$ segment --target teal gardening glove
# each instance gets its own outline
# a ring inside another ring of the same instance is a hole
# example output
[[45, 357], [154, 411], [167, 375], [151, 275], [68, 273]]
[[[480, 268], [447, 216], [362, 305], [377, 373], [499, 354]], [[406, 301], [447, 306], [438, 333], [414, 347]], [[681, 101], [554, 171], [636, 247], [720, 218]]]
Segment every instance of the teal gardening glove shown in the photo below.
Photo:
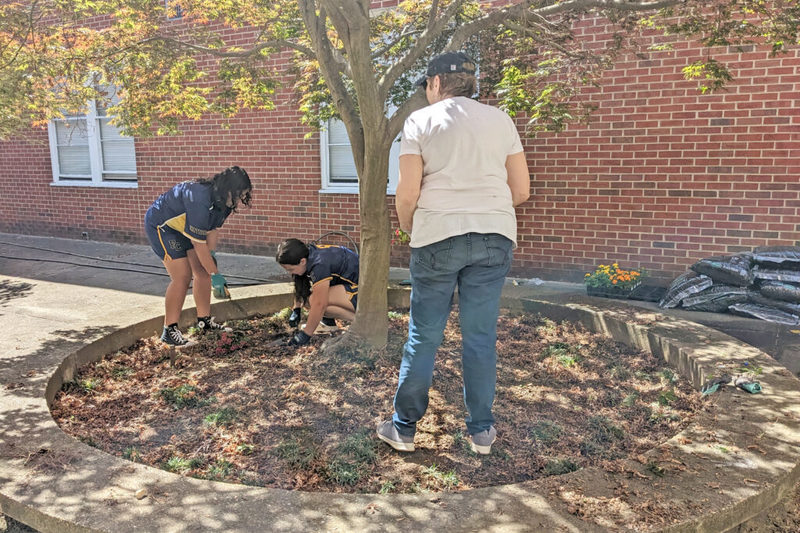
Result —
[[214, 296], [218, 299], [231, 298], [230, 293], [227, 286], [227, 282], [224, 276], [218, 273], [216, 273], [211, 275], [211, 280], [212, 292]]

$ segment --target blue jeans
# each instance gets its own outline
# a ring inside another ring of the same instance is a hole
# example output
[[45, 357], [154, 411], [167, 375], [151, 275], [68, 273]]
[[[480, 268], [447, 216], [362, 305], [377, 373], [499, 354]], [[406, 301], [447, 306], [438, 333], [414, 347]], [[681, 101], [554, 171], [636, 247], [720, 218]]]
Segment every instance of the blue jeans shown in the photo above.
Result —
[[503, 235], [468, 233], [412, 250], [410, 267], [412, 286], [408, 340], [405, 345], [399, 375], [399, 381], [394, 400], [393, 422], [399, 433], [408, 436], [414, 436], [417, 421], [426, 413], [429, 399], [428, 392], [432, 382], [435, 354], [443, 339], [443, 333], [451, 307], [455, 287], [458, 286], [460, 322], [463, 348], [462, 361], [464, 401], [468, 412], [466, 423], [469, 434], [475, 434], [488, 429], [495, 422], [491, 410], [495, 394], [496, 378], [496, 332], [500, 296], [505, 277], [510, 267], [512, 242]]

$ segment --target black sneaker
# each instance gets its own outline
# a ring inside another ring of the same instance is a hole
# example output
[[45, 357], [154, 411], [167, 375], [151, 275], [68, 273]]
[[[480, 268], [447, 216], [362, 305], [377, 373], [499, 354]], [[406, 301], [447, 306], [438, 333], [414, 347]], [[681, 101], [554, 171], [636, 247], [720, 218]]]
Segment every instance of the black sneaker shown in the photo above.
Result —
[[196, 342], [188, 339], [183, 336], [176, 324], [168, 326], [164, 326], [161, 337], [161, 341], [170, 346], [179, 347], [188, 347], [196, 344]]
[[215, 322], [214, 317], [208, 316], [210, 317], [198, 317], [196, 326], [195, 326], [197, 330], [201, 332], [212, 331], [220, 331], [231, 332], [234, 330], [231, 328]]

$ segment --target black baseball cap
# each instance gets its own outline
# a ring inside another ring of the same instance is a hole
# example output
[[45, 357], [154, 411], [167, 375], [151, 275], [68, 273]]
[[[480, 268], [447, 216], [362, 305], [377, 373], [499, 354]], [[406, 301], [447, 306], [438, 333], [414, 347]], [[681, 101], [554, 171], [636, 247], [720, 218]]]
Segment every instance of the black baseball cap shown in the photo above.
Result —
[[425, 87], [427, 83], [428, 78], [439, 74], [460, 73], [475, 74], [476, 70], [476, 64], [470, 57], [461, 52], [447, 52], [432, 58], [429, 62], [425, 75], [419, 78], [414, 85]]

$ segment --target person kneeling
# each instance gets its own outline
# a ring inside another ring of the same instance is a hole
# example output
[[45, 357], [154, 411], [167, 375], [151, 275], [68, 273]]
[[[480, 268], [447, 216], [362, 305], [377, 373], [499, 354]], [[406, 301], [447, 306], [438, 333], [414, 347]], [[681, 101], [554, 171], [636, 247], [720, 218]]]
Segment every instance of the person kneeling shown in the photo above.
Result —
[[314, 334], [334, 331], [338, 329], [335, 318], [350, 322], [354, 319], [357, 302], [358, 284], [359, 258], [355, 252], [341, 246], [306, 244], [299, 239], [290, 238], [280, 243], [276, 255], [276, 260], [288, 273], [292, 274], [294, 282], [294, 307], [289, 319], [289, 324], [294, 328], [300, 321], [302, 307], [308, 307], [308, 317], [306, 322], [289, 342], [289, 345], [303, 345], [308, 343]]

